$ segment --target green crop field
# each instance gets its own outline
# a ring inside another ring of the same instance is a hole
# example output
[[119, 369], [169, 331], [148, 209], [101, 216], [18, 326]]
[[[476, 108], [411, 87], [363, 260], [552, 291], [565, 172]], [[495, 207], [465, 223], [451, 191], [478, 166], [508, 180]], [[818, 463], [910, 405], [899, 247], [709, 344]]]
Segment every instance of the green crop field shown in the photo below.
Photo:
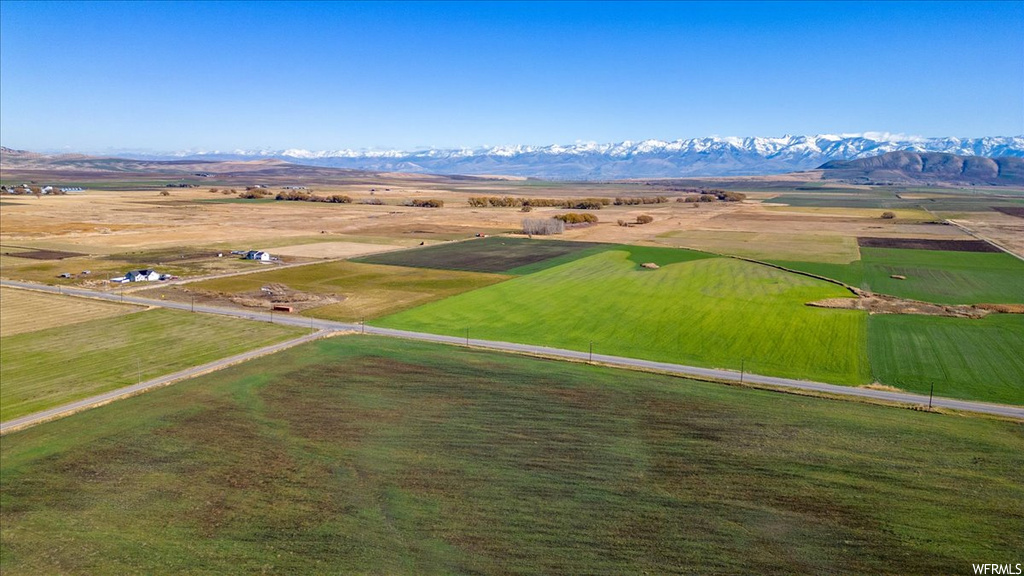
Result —
[[970, 572], [970, 562], [1013, 562], [1024, 543], [1024, 433], [1020, 424], [981, 418], [964, 418], [716, 385], [663, 376], [390, 339], [351, 336], [317, 342], [5, 437], [0, 450], [0, 570], [7, 574], [252, 573], [531, 573], [928, 574]]
[[[861, 247], [862, 260], [848, 264], [831, 264], [812, 262], [772, 261], [786, 267], [830, 277], [871, 291], [913, 299], [946, 304], [1007, 303], [1024, 303], [1024, 263], [1009, 254]], [[904, 275], [906, 280], [893, 279], [890, 275]]]
[[[805, 302], [849, 295], [849, 291], [825, 282], [734, 259], [709, 257], [703, 253], [663, 248], [617, 247], [576, 261], [380, 319], [375, 324], [388, 327], [462, 336], [469, 330], [470, 337], [550, 346], [586, 351], [594, 341], [594, 350], [600, 353], [739, 370], [742, 366], [757, 373], [861, 385], [870, 381], [866, 345], [867, 316], [864, 312], [805, 307]], [[639, 267], [641, 262], [654, 262], [663, 266], [655, 271]]]
[[1024, 405], [1024, 316], [1001, 314], [975, 320], [969, 319], [903, 315], [873, 315], [869, 321], [869, 353], [873, 372], [880, 382], [918, 393], [928, 394], [933, 383], [935, 395]]
[[425, 248], [379, 254], [356, 259], [353, 261], [378, 264], [482, 272], [519, 274], [535, 272], [545, 268], [544, 263], [557, 264], [601, 250], [607, 245], [579, 242], [502, 237], [490, 237], [454, 243], [437, 245]]
[[375, 265], [350, 262], [330, 262], [210, 280], [190, 284], [189, 288], [231, 294], [257, 291], [266, 284], [281, 283], [294, 290], [323, 294], [335, 294], [345, 298], [341, 302], [305, 310], [304, 315], [339, 321], [358, 321], [363, 318], [369, 319], [503, 281], [507, 276], [469, 272]]
[[[1009, 206], [1021, 206], [1021, 201], [1013, 199], [995, 198], [980, 196], [957, 196], [953, 195], [924, 198], [901, 198], [892, 193], [861, 193], [854, 194], [820, 194], [816, 193], [802, 194], [784, 194], [765, 201], [765, 205], [782, 204], [795, 207], [811, 207], [830, 208], [915, 210], [924, 208], [934, 212], [980, 212], [989, 211], [994, 207]], [[921, 189], [930, 193], [935, 193], [935, 189]]]
[[302, 329], [221, 317], [164, 310], [152, 310], [8, 336], [0, 338], [0, 351], [3, 361], [0, 366], [0, 422], [155, 377], [300, 335]]

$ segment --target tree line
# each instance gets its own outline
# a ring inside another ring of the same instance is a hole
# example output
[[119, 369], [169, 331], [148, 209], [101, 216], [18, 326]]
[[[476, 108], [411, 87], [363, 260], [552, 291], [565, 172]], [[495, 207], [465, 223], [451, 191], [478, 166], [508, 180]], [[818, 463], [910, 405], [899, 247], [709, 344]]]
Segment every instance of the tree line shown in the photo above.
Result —
[[502, 196], [494, 196], [490, 197], [470, 197], [467, 201], [471, 207], [550, 207], [572, 209], [597, 209], [611, 204], [611, 200], [607, 198], [556, 199], [542, 198], [529, 198]]

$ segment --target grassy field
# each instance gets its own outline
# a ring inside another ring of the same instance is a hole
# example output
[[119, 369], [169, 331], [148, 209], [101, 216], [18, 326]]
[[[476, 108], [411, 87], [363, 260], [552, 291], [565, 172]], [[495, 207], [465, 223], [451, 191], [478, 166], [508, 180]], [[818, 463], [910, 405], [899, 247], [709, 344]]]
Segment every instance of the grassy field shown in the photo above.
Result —
[[[1021, 201], [1013, 199], [991, 198], [980, 196], [945, 196], [906, 198], [901, 198], [891, 193], [825, 194], [785, 194], [765, 201], [766, 205], [777, 204], [784, 204], [795, 207], [820, 208], [838, 208], [917, 211], [923, 208], [933, 211], [948, 212], [979, 212], [988, 211], [997, 206], [1021, 206]], [[924, 189], [933, 194], [934, 189]]]
[[231, 294], [258, 291], [260, 287], [270, 283], [280, 283], [299, 291], [323, 294], [336, 294], [345, 297], [341, 302], [307, 310], [303, 314], [314, 317], [342, 321], [358, 321], [362, 318], [369, 319], [493, 284], [505, 280], [506, 276], [458, 271], [373, 265], [350, 262], [331, 262], [217, 279], [188, 284], [189, 288]]
[[[1008, 254], [861, 247], [862, 260], [845, 265], [808, 262], [774, 261], [783, 266], [826, 276], [856, 286], [876, 292], [914, 299], [947, 304], [1002, 303], [1024, 303], [1024, 263]], [[892, 279], [890, 275], [905, 275], [905, 280]]]
[[1024, 405], [1024, 315], [993, 315], [980, 320], [904, 315], [873, 315], [869, 321], [869, 356], [875, 377], [883, 383], [926, 395], [933, 383], [935, 395]]
[[164, 310], [152, 310], [8, 336], [0, 339], [3, 361], [0, 365], [0, 420], [6, 420], [151, 378], [280, 341], [304, 332], [297, 328], [212, 316]]
[[71, 298], [58, 295], [0, 287], [0, 338], [17, 334], [83, 322], [140, 311], [140, 307], [80, 298]]
[[565, 262], [565, 257], [572, 255], [581, 256], [580, 252], [592, 253], [593, 249], [601, 249], [601, 245], [592, 243], [501, 237], [490, 237], [461, 242], [445, 244], [419, 249], [375, 255], [355, 260], [361, 262], [378, 264], [497, 273], [511, 273], [516, 269], [526, 273], [544, 269], [543, 262], [557, 258], [553, 264]]
[[672, 231], [658, 237], [658, 241], [672, 246], [697, 249], [723, 254], [727, 254], [759, 259], [801, 260], [844, 264], [858, 260], [860, 256], [856, 239], [851, 236], [782, 232], [763, 232], [704, 230]]
[[742, 389], [661, 376], [395, 340], [348, 337], [322, 341], [5, 437], [0, 452], [0, 570], [12, 574], [97, 573], [569, 573], [935, 574], [969, 572], [971, 561], [1015, 562], [1024, 540], [1024, 430], [1019, 423], [955, 417]]
[[[817, 280], [734, 259], [710, 258], [701, 253], [663, 248], [620, 247], [550, 269], [380, 319], [376, 325], [462, 336], [468, 328], [471, 337], [551, 346], [586, 351], [593, 341], [595, 352], [739, 370], [743, 360], [747, 369], [759, 373], [850, 384], [863, 384], [870, 380], [866, 347], [866, 314], [858, 311], [809, 308], [804, 303], [824, 298], [849, 296], [842, 288]], [[650, 260], [663, 266], [657, 270], [642, 269], [639, 264]]]

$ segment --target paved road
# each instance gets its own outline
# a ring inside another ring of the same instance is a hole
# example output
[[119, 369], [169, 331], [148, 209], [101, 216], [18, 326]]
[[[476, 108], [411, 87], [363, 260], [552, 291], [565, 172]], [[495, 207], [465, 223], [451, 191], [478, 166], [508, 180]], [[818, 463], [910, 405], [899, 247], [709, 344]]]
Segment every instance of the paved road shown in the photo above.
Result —
[[261, 356], [274, 353], [325, 336], [328, 332], [320, 331], [297, 338], [225, 358], [133, 385], [125, 387], [42, 411], [0, 423], [0, 435], [73, 414], [88, 409], [103, 405], [119, 399], [134, 395], [156, 387], [167, 385], [177, 381], [220, 369]]
[[[714, 369], [599, 354], [593, 354], [592, 360], [597, 363], [618, 367], [651, 370], [702, 379], [746, 383], [785, 389], [793, 389], [907, 404], [928, 405], [928, 396], [909, 393], [859, 388], [816, 382], [736, 372], [732, 370]], [[286, 314], [275, 314], [219, 307], [195, 305], [195, 312], [218, 314], [260, 321], [307, 327], [312, 330], [335, 331], [354, 331], [369, 334], [412, 339], [432, 342], [467, 345], [489, 349], [584, 361], [591, 360], [590, 353], [531, 345], [422, 333], [299, 317]], [[984, 413], [1024, 420], [1024, 406], [1018, 406], [936, 397], [931, 403], [935, 407]], [[81, 289], [62, 288], [22, 282], [0, 281], [0, 285], [40, 290], [106, 300], [121, 301], [120, 295]], [[191, 304], [149, 299], [125, 295], [122, 302], [184, 310], [192, 310]]]

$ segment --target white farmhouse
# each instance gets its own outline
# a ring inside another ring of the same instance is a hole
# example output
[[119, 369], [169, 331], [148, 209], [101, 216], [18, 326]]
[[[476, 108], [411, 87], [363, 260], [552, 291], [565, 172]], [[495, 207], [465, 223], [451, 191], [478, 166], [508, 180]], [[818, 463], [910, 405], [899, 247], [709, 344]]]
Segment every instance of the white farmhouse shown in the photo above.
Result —
[[152, 281], [157, 281], [161, 279], [161, 275], [156, 271], [149, 269], [141, 269], [143, 270], [130, 271], [124, 275], [124, 281], [127, 282]]
[[271, 261], [271, 256], [268, 252], [264, 251], [251, 250], [245, 253], [244, 259], [263, 261]]

